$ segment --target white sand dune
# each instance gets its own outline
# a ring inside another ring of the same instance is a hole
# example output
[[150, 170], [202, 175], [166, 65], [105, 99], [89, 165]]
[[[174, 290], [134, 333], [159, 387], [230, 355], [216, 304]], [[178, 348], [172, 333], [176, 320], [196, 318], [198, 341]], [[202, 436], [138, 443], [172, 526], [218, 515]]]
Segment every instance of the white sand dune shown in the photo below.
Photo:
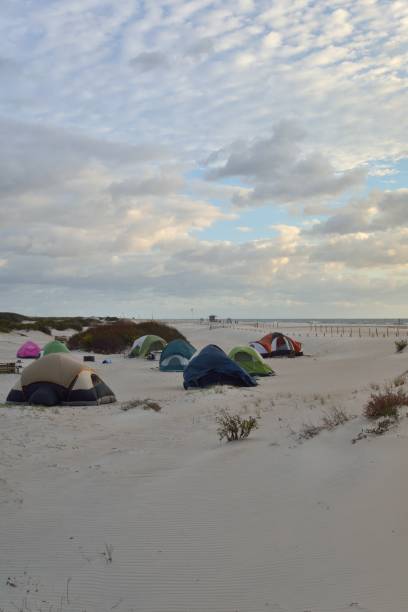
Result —
[[[262, 379], [255, 389], [216, 388], [200, 391], [183, 391], [181, 374], [158, 373], [157, 363], [113, 357], [112, 365], [99, 367], [103, 377], [121, 400], [152, 398], [163, 406], [160, 413], [135, 408], [124, 413], [117, 404], [95, 408], [24, 409], [0, 407], [0, 609], [73, 612], [116, 610], [120, 612], [341, 612], [349, 610], [372, 612], [405, 612], [408, 608], [408, 582], [405, 575], [408, 544], [408, 499], [406, 477], [408, 418], [386, 436], [350, 443], [364, 425], [361, 413], [372, 383], [380, 384], [408, 370], [407, 356], [395, 354], [392, 338], [302, 338], [308, 358], [272, 360], [277, 377]], [[261, 414], [260, 427], [246, 442], [219, 444], [214, 416], [223, 406], [244, 413]], [[298, 431], [304, 422], [319, 422], [322, 414], [334, 405], [357, 417], [343, 426], [298, 444], [290, 430]], [[198, 347], [213, 341], [226, 349], [257, 337], [256, 332], [226, 329], [211, 330], [190, 325], [183, 330]], [[21, 336], [0, 335], [0, 358], [13, 358]], [[15, 375], [0, 376], [0, 403], [4, 401]], [[112, 563], [105, 558], [112, 545]]]

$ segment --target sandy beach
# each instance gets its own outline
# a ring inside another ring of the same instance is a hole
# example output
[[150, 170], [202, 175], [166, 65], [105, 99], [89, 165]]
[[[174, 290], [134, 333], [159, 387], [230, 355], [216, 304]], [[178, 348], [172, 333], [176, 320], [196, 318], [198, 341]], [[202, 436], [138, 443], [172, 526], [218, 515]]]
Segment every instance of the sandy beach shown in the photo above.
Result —
[[[407, 354], [396, 354], [393, 338], [302, 336], [305, 358], [271, 360], [276, 376], [260, 379], [257, 388], [216, 387], [204, 390], [183, 390], [181, 373], [159, 373], [158, 363], [112, 355], [112, 364], [96, 367], [118, 398], [117, 404], [96, 407], [25, 408], [5, 406], [5, 399], [18, 375], [0, 374], [0, 611], [48, 612], [342, 612], [350, 610], [369, 612], [403, 612], [408, 609], [408, 585], [406, 574], [408, 531], [408, 498], [406, 480], [408, 421], [404, 416], [397, 427], [381, 436], [351, 442], [367, 423], [361, 413], [373, 387], [394, 379], [408, 369]], [[257, 329], [210, 328], [187, 322], [179, 328], [197, 348], [214, 342], [226, 350], [257, 338]], [[247, 440], [231, 444], [218, 442], [216, 415], [220, 409], [260, 416], [259, 427]], [[307, 441], [296, 437], [304, 424], [317, 423], [336, 406], [352, 417], [347, 423]], [[0, 360], [14, 360], [17, 347], [27, 338], [14, 333], [0, 335]], [[149, 398], [162, 406], [159, 412], [137, 407], [122, 411], [124, 401]], [[50, 338], [36, 331], [28, 337], [42, 345]]]

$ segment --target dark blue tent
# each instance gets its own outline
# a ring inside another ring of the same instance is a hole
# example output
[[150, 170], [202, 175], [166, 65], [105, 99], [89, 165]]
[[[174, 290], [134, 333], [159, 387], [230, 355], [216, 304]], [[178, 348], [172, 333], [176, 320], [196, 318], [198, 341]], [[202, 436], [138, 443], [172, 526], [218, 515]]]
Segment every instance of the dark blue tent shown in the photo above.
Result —
[[163, 350], [160, 357], [160, 363], [159, 367], [161, 371], [184, 371], [189, 361], [196, 351], [194, 347], [186, 341], [182, 339], [175, 339], [168, 343], [166, 347]]
[[254, 386], [257, 384], [254, 378], [252, 377], [236, 363], [228, 357], [222, 349], [215, 345], [208, 345], [202, 349], [198, 355], [192, 358], [184, 371], [184, 388], [201, 388], [216, 384], [225, 384], [239, 386]]

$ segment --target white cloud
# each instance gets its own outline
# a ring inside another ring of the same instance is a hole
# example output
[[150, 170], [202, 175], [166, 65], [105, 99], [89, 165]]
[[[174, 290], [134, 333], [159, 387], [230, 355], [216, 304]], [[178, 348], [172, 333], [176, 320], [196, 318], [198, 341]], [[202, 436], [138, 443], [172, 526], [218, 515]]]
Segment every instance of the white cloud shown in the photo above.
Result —
[[146, 72], [162, 68], [169, 68], [168, 59], [165, 54], [164, 54], [159, 51], [150, 51], [141, 53], [135, 57], [130, 61], [131, 66], [138, 70], [142, 72]]
[[355, 234], [359, 232], [372, 232], [385, 231], [389, 229], [405, 227], [408, 225], [408, 189], [398, 189], [393, 191], [373, 191], [367, 198], [360, 200], [352, 201], [338, 212], [334, 212], [325, 222], [315, 225], [311, 231], [316, 234]]
[[[139, 286], [138, 303], [157, 303], [166, 312], [194, 296], [203, 307], [214, 302], [250, 312], [262, 294], [265, 304], [295, 309], [320, 308], [322, 295], [328, 310], [350, 308], [354, 298], [364, 308], [394, 308], [406, 302], [406, 192], [381, 190], [358, 200], [367, 170], [378, 182], [394, 175], [400, 188], [403, 178], [393, 163], [407, 156], [406, 88], [403, 70], [408, 62], [406, 43], [408, 8], [403, 2], [364, 1], [340, 0], [331, 5], [305, 0], [267, 2], [263, 0], [159, 0], [151, 2], [85, 0], [26, 2], [23, 8], [8, 0], [2, 3], [0, 66], [0, 283], [9, 308], [26, 303], [95, 307], [87, 292], [96, 292], [103, 308], [134, 307], [134, 297], [126, 297], [130, 286]], [[239, 245], [209, 238], [216, 221], [231, 222], [238, 232], [263, 225], [239, 218], [241, 208], [276, 205], [286, 222], [266, 221], [278, 234], [267, 240], [256, 238]], [[305, 214], [320, 215], [320, 222], [310, 226], [298, 215], [303, 206]], [[208, 171], [213, 181], [204, 180], [199, 162], [209, 158]]]
[[262, 43], [265, 48], [269, 49], [274, 48], [280, 46], [280, 45], [282, 41], [282, 36], [279, 32], [275, 31], [270, 31], [263, 39]]
[[328, 159], [320, 153], [308, 150], [304, 143], [305, 135], [297, 123], [285, 121], [277, 125], [270, 137], [248, 143], [239, 141], [230, 146], [231, 151], [225, 163], [208, 171], [208, 178], [213, 180], [234, 177], [255, 186], [252, 191], [236, 195], [233, 200], [237, 206], [253, 206], [269, 203], [288, 203], [336, 196], [347, 190], [361, 185], [366, 173], [361, 167], [348, 170], [335, 169]]

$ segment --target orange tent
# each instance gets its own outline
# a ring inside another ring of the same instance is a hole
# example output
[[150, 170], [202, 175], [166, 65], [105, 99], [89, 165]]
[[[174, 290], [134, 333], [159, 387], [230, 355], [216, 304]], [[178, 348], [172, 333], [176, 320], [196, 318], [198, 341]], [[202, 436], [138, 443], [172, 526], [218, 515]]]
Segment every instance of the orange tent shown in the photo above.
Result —
[[269, 334], [268, 334], [256, 342], [251, 342], [250, 345], [254, 348], [264, 357], [270, 357], [287, 356], [291, 357], [303, 355], [301, 343], [279, 332], [274, 332]]

